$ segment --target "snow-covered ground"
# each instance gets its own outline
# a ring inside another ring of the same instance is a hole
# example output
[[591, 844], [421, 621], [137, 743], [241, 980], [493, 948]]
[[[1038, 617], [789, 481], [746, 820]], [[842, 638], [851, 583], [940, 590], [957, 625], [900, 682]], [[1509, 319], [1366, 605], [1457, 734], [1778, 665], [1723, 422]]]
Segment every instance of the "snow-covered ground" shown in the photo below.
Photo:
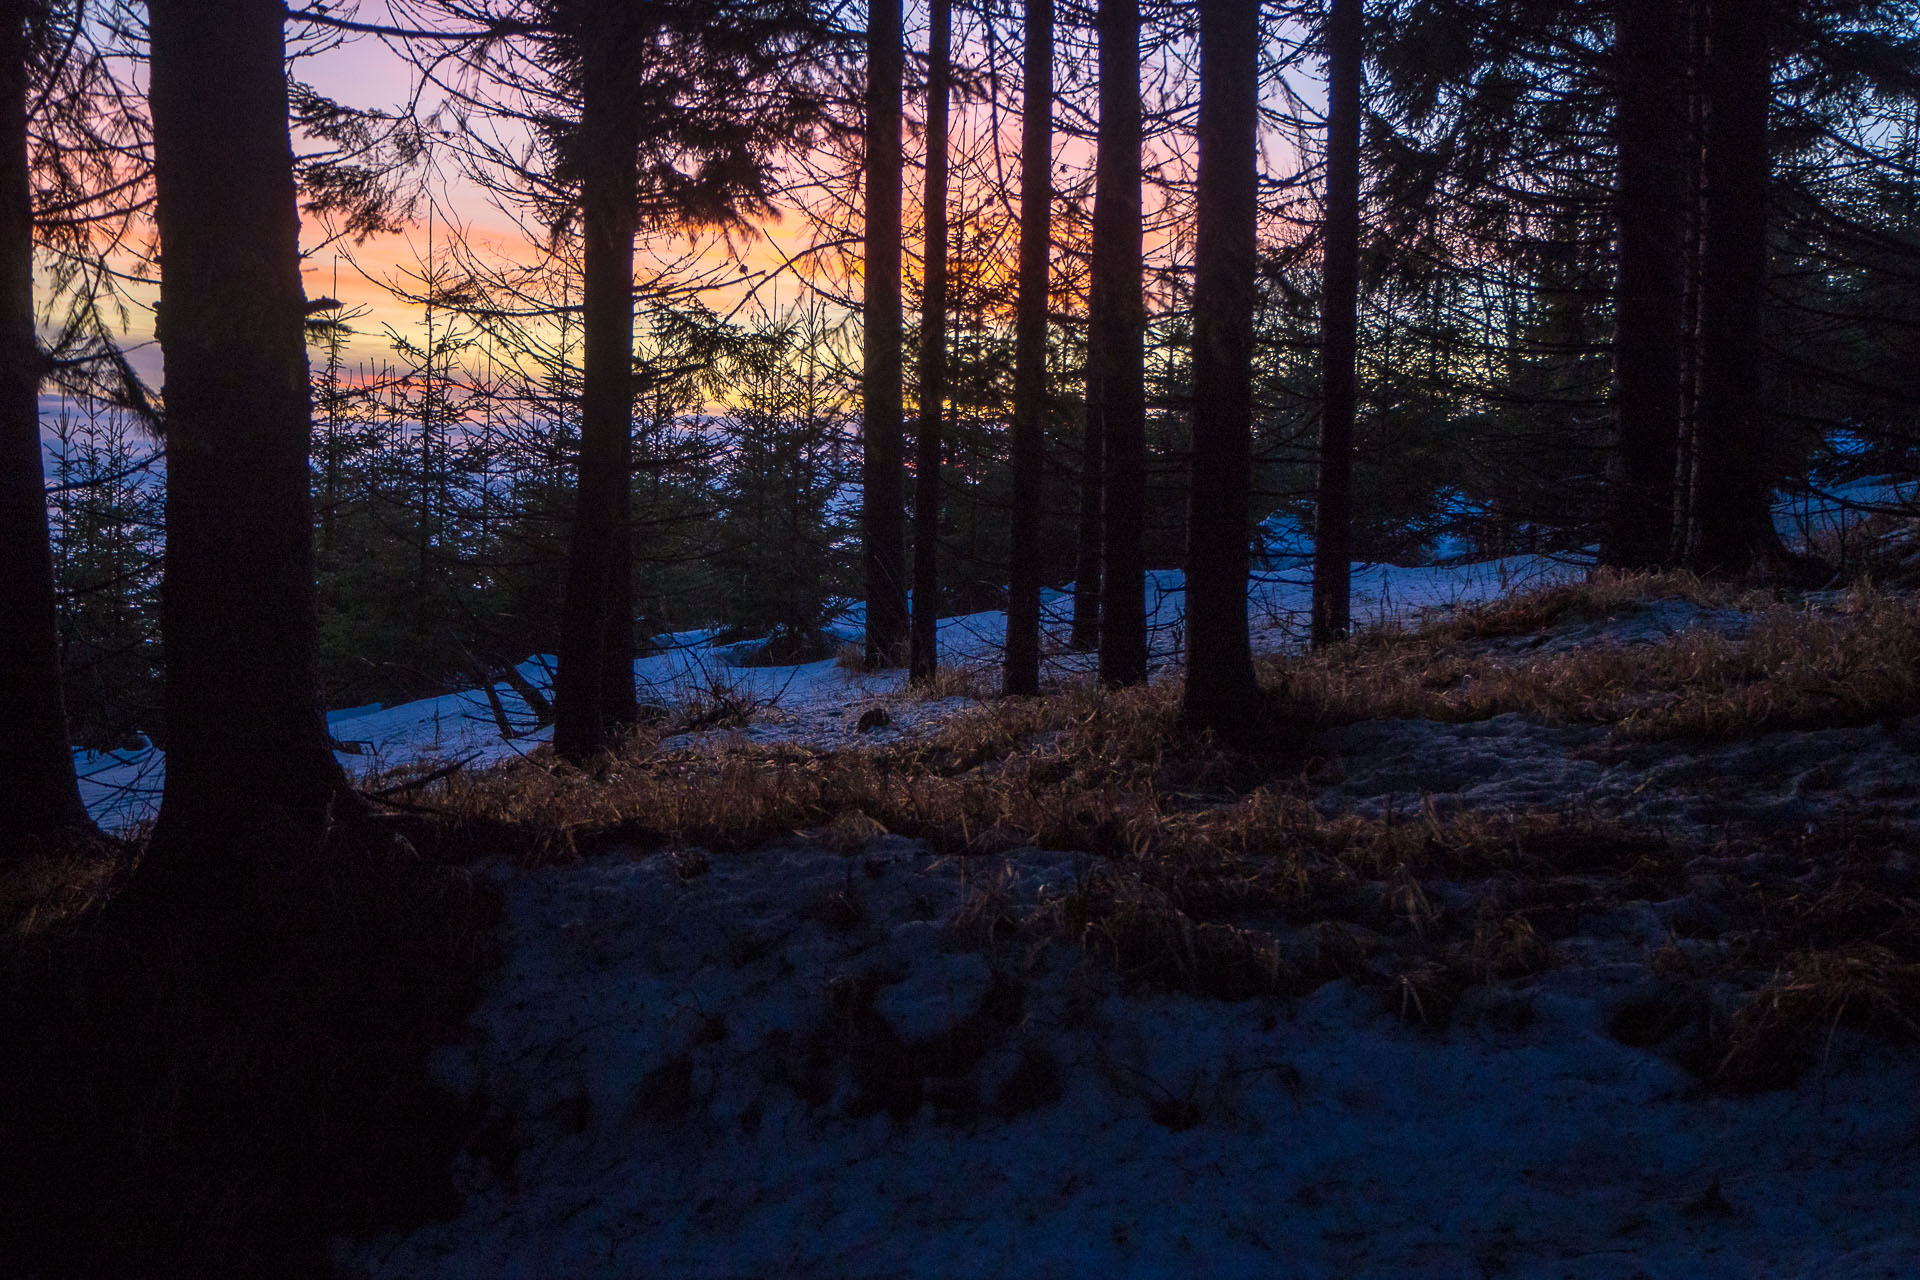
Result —
[[[863, 734], [856, 728], [861, 707], [900, 694], [904, 672], [859, 673], [829, 660], [794, 666], [734, 666], [738, 645], [716, 647], [714, 631], [662, 636], [660, 651], [635, 663], [640, 698], [674, 711], [724, 693], [757, 708], [746, 737], [827, 746], [858, 740], [883, 741], [938, 721], [943, 707], [897, 703], [891, 712], [892, 725]], [[329, 712], [328, 723], [344, 765], [358, 777], [397, 767], [467, 761], [477, 768], [525, 753], [550, 736], [513, 685], [503, 681], [493, 689], [514, 735], [506, 737], [486, 693], [472, 689], [387, 707], [373, 705]], [[1355, 565], [1353, 617], [1361, 623], [1410, 618], [1423, 609], [1492, 598], [1516, 588], [1576, 575], [1581, 566], [1539, 557], [1516, 557], [1487, 563], [1418, 567]], [[156, 813], [164, 777], [164, 754], [149, 746], [139, 750], [74, 754], [84, 800], [97, 821], [110, 830], [129, 831]], [[1278, 649], [1298, 642], [1307, 614], [1311, 586], [1303, 566], [1264, 574], [1250, 590], [1250, 617], [1257, 648]], [[942, 663], [984, 670], [998, 661], [1005, 634], [1004, 613], [988, 612], [942, 619], [938, 635]], [[1183, 574], [1169, 570], [1150, 573], [1147, 592], [1154, 658], [1159, 663], [1179, 662], [1183, 641]], [[1090, 673], [1092, 658], [1065, 651], [1070, 595], [1050, 590], [1043, 598], [1050, 640], [1049, 678]], [[538, 655], [519, 666], [519, 674], [542, 693], [551, 694], [552, 658]], [[839, 623], [840, 639], [856, 641], [861, 623], [857, 608]]]
[[[1712, 1095], [1670, 1058], [1609, 1035], [1612, 1018], [1663, 982], [1650, 962], [1697, 900], [1623, 901], [1555, 944], [1558, 963], [1541, 973], [1474, 986], [1445, 1031], [1423, 1030], [1385, 1008], [1379, 991], [1338, 979], [1301, 998], [1224, 1002], [1138, 989], [1082, 950], [1031, 933], [985, 940], [969, 922], [984, 890], [1018, 918], [1069, 892], [1095, 869], [1086, 856], [1024, 849], [993, 857], [942, 858], [920, 843], [886, 835], [850, 851], [795, 840], [740, 854], [618, 852], [573, 866], [488, 869], [506, 900], [505, 955], [462, 1042], [440, 1052], [436, 1073], [490, 1116], [456, 1174], [467, 1199], [458, 1219], [337, 1245], [343, 1275], [373, 1277], [1148, 1277], [1920, 1277], [1920, 1100], [1912, 1051], [1837, 1029], [1797, 1088], [1738, 1098]], [[1697, 850], [1735, 848], [1743, 834], [1862, 819], [1920, 822], [1920, 718], [1890, 726], [1774, 734], [1712, 748], [1604, 743], [1602, 730], [1505, 716], [1467, 725], [1393, 720], [1323, 734], [1308, 785], [1325, 811], [1414, 813], [1422, 806], [1598, 814], [1645, 826]], [[643, 698], [677, 709], [722, 694], [757, 706], [751, 723], [674, 743], [740, 736], [827, 748], [928, 731], [957, 704], [904, 698], [899, 673], [865, 675], [832, 662], [747, 668], [699, 632], [638, 663]], [[528, 706], [504, 683], [494, 690], [516, 733], [505, 737], [480, 691], [329, 716], [349, 768], [504, 759], [544, 740]], [[1355, 567], [1355, 618], [1387, 621], [1581, 574], [1583, 565], [1520, 557], [1486, 564]], [[1645, 643], [1693, 626], [1737, 632], [1745, 616], [1668, 602], [1504, 642], [1547, 654], [1572, 645]], [[81, 759], [95, 813], [114, 826], [139, 820], [157, 799], [160, 761], [151, 751]], [[1297, 644], [1309, 594], [1304, 565], [1277, 555], [1249, 600], [1258, 648]], [[1005, 617], [988, 612], [941, 622], [942, 662], [986, 669], [997, 660]], [[1181, 575], [1159, 571], [1148, 581], [1156, 663], [1176, 667], [1183, 647]], [[1051, 676], [1081, 674], [1087, 659], [1063, 652], [1066, 597], [1050, 592]], [[860, 712], [877, 704], [892, 723], [862, 732]], [[550, 666], [533, 658], [520, 674], [545, 688]]]
[[1843, 1037], [1826, 1069], [1800, 1089], [1737, 1100], [1703, 1097], [1686, 1071], [1607, 1035], [1608, 1013], [1645, 988], [1648, 974], [1613, 943], [1529, 981], [1480, 992], [1443, 1036], [1416, 1030], [1344, 980], [1296, 1002], [1223, 1002], [1127, 991], [1111, 972], [1070, 946], [975, 948], [948, 929], [982, 881], [1029, 902], [1063, 890], [1088, 869], [1075, 856], [1024, 850], [1002, 859], [940, 860], [912, 841], [885, 838], [854, 855], [794, 844], [721, 858], [696, 877], [664, 855], [506, 876], [509, 955], [464, 1044], [444, 1053], [443, 1078], [489, 1103], [500, 1121], [496, 1163], [474, 1156], [461, 1168], [466, 1210], [454, 1221], [340, 1248], [344, 1274], [374, 1277], [1086, 1277], [1249, 1276], [1902, 1277], [1920, 1274], [1920, 1100], [1909, 1056]]
[[[734, 667], [710, 631], [661, 637], [662, 651], [635, 664], [642, 699], [673, 707], [695, 702], [720, 688], [751, 700], [760, 710], [745, 734], [754, 739], [788, 739], [823, 747], [854, 738], [858, 715], [846, 710], [900, 692], [903, 674], [854, 675], [828, 661], [789, 667]], [[405, 765], [469, 761], [477, 766], [508, 759], [545, 740], [547, 734], [519, 694], [504, 682], [494, 689], [515, 733], [504, 736], [490, 700], [477, 688], [388, 707], [372, 706], [333, 711], [327, 717], [345, 765], [358, 776]], [[1354, 565], [1352, 614], [1357, 624], [1410, 619], [1427, 609], [1494, 598], [1510, 591], [1578, 575], [1584, 564], [1541, 557], [1520, 556], [1486, 562], [1462, 562], [1455, 558], [1424, 566]], [[1263, 548], [1248, 598], [1256, 651], [1291, 648], [1303, 636], [1309, 609], [1311, 540], [1296, 518], [1278, 512], [1260, 527]], [[1876, 512], [1910, 510], [1920, 495], [1920, 484], [1874, 477], [1799, 495], [1778, 495], [1775, 522], [1791, 545], [1819, 539], [1844, 541]], [[157, 813], [164, 773], [164, 755], [147, 746], [140, 750], [74, 753], [83, 797], [95, 819], [111, 831], [130, 831]], [[984, 669], [996, 661], [1004, 636], [1004, 613], [988, 612], [941, 620], [939, 642], [941, 662]], [[1181, 660], [1184, 575], [1164, 569], [1148, 574], [1147, 594], [1154, 659], [1162, 665]], [[1052, 650], [1047, 675], [1057, 678], [1087, 673], [1092, 659], [1064, 651], [1069, 596], [1050, 590], [1043, 598]], [[878, 741], [938, 721], [939, 709], [909, 709], [876, 735]], [[535, 656], [518, 669], [536, 688], [550, 693], [552, 658]], [[861, 625], [857, 608], [840, 621], [840, 636], [853, 643]], [[1455, 540], [1441, 539], [1436, 553], [1456, 551]]]
[[[1675, 982], [1652, 962], [1660, 948], [1712, 953], [1688, 924], [1753, 875], [1747, 836], [1866, 820], [1920, 821], [1920, 718], [1868, 728], [1768, 734], [1721, 746], [1603, 744], [1601, 731], [1505, 715], [1476, 723], [1372, 722], [1323, 734], [1309, 786], [1325, 811], [1524, 810], [1608, 815], [1668, 836], [1690, 867], [1671, 900], [1621, 900], [1587, 911], [1544, 972], [1472, 986], [1445, 1031], [1424, 1030], [1389, 1010], [1380, 990], [1340, 979], [1297, 999], [1209, 1000], [1129, 985], [1107, 962], [1034, 931], [983, 937], [976, 908], [988, 892], [1013, 919], [1040, 910], [1097, 872], [1089, 856], [1024, 848], [992, 857], [942, 858], [920, 842], [884, 835], [850, 851], [795, 840], [732, 856], [627, 852], [535, 872], [488, 868], [507, 900], [506, 957], [462, 1042], [441, 1052], [436, 1072], [490, 1114], [487, 1135], [457, 1169], [466, 1205], [456, 1220], [338, 1245], [343, 1274], [370, 1277], [1164, 1277], [1920, 1277], [1920, 1099], [1913, 1051], [1836, 1027], [1797, 1087], [1745, 1097], [1715, 1096], [1668, 1056], [1609, 1034], [1618, 1014]], [[1548, 652], [1574, 644], [1641, 644], [1697, 626], [1737, 633], [1746, 617], [1670, 600], [1495, 643]], [[955, 619], [959, 636], [990, 638], [990, 622]], [[1471, 598], [1433, 573], [1425, 590]]]

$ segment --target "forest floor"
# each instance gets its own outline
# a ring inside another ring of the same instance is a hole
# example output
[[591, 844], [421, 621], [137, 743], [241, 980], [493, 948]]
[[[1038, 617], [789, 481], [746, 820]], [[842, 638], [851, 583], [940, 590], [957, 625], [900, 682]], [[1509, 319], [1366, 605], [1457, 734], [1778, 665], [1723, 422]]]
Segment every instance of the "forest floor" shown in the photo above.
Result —
[[986, 700], [962, 678], [919, 700], [829, 664], [771, 675], [805, 697], [742, 698], [645, 735], [595, 776], [553, 768], [540, 753], [400, 796], [430, 857], [468, 861], [503, 899], [502, 957], [460, 1039], [436, 1052], [432, 1071], [474, 1117], [454, 1169], [462, 1210], [448, 1221], [337, 1241], [335, 1263], [353, 1276], [821, 1276], [1908, 1276], [1920, 1273], [1920, 883], [1920, 599], [1899, 592], [1747, 593], [1688, 580], [1603, 578], [1425, 614], [1326, 654], [1267, 658], [1262, 678], [1285, 709], [1270, 750], [1240, 754], [1175, 726], [1176, 680], [1107, 695], [1068, 679], [1039, 700]]

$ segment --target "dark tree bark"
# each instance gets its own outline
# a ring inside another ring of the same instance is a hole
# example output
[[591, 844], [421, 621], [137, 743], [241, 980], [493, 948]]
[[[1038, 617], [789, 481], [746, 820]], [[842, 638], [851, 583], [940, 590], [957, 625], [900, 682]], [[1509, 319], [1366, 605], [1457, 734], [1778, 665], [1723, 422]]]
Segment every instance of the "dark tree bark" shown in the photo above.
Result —
[[1252, 663], [1247, 615], [1248, 515], [1251, 462], [1253, 330], [1256, 262], [1259, 0], [1199, 0], [1201, 81], [1194, 306], [1192, 463], [1186, 568], [1188, 665], [1182, 719], [1235, 741], [1246, 741], [1258, 730], [1260, 701]]
[[918, 683], [932, 680], [937, 666], [938, 570], [943, 420], [946, 376], [948, 193], [948, 105], [950, 70], [950, 0], [931, 0], [924, 203], [924, 270], [913, 529], [913, 588], [909, 663], [910, 679]]
[[1330, 0], [1326, 31], [1329, 89], [1329, 111], [1322, 309], [1322, 413], [1316, 505], [1311, 640], [1317, 646], [1339, 641], [1350, 631], [1352, 486], [1352, 463], [1357, 405], [1359, 190], [1359, 157], [1362, 89], [1362, 0]]
[[1700, 573], [1734, 574], [1781, 568], [1787, 559], [1771, 520], [1763, 320], [1768, 265], [1767, 230], [1770, 159], [1767, 124], [1771, 100], [1771, 30], [1776, 0], [1709, 0], [1707, 68], [1708, 117], [1705, 153], [1705, 200], [1700, 311], [1701, 382], [1686, 563]]
[[[1100, 645], [1100, 610], [1103, 576], [1103, 521], [1106, 456], [1102, 416], [1091, 403], [1094, 382], [1092, 353], [1088, 354], [1087, 401], [1083, 406], [1079, 478], [1079, 507], [1076, 540], [1076, 565], [1069, 644], [1077, 652], [1094, 652]], [[1094, 323], [1089, 317], [1089, 338]]]
[[1005, 692], [1016, 696], [1038, 693], [1040, 666], [1040, 534], [1044, 481], [1044, 421], [1046, 389], [1046, 341], [1051, 227], [1053, 0], [1029, 0], [1025, 12], [1024, 105], [1021, 169], [1021, 214], [1015, 332], [1015, 378], [1012, 435], [1012, 503], [1009, 554], [1009, 599], [1006, 652]]
[[554, 693], [554, 752], [576, 764], [611, 748], [636, 715], [629, 522], [630, 503], [634, 240], [637, 227], [637, 153], [639, 128], [633, 67], [639, 56], [641, 15], [618, 0], [594, 0], [586, 7], [579, 128], [583, 262], [581, 435], [574, 523], [570, 540]]
[[1707, 112], [1704, 73], [1706, 62], [1706, 0], [1681, 0], [1685, 46], [1686, 172], [1683, 200], [1682, 287], [1681, 310], [1681, 408], [1673, 482], [1674, 520], [1666, 556], [1670, 563], [1682, 563], [1691, 527], [1693, 461], [1698, 437], [1700, 382], [1700, 353], [1699, 344], [1705, 196], [1704, 142]]
[[901, 252], [903, 47], [901, 0], [873, 0], [869, 7], [866, 106], [864, 316], [862, 392], [862, 513], [866, 590], [866, 664], [871, 668], [898, 666], [905, 660], [908, 618], [905, 542], [903, 457]]
[[1620, 568], [1649, 569], [1668, 563], [1674, 539], [1675, 509], [1674, 489], [1681, 423], [1689, 128], [1686, 77], [1687, 25], [1685, 12], [1670, 0], [1617, 0], [1615, 15], [1615, 131], [1618, 171], [1615, 212], [1618, 244], [1614, 347], [1617, 442], [1609, 477], [1602, 561]]
[[0, 656], [0, 777], [8, 781], [7, 819], [0, 827], [0, 861], [21, 847], [19, 838], [40, 839], [89, 827], [76, 782], [62, 694], [53, 578], [37, 401], [42, 363], [34, 327], [33, 274], [34, 225], [29, 165], [28, 107], [33, 0], [0, 0]]
[[1099, 59], [1099, 115], [1091, 259], [1087, 413], [1089, 438], [1104, 442], [1104, 490], [1101, 507], [1102, 560], [1099, 620], [1099, 675], [1108, 686], [1132, 685], [1146, 680], [1148, 659], [1145, 618], [1145, 443], [1143, 250], [1141, 185], [1142, 115], [1139, 76], [1139, 0], [1099, 0], [1097, 15]]
[[167, 773], [162, 805], [147, 861], [150, 867], [213, 866], [268, 829], [279, 840], [318, 840], [347, 785], [330, 749], [316, 674], [317, 623], [308, 460], [310, 425], [297, 211], [284, 65], [283, 6], [275, 0], [150, 0], [150, 95], [162, 269], [158, 331], [164, 356], [168, 483], [163, 581]]

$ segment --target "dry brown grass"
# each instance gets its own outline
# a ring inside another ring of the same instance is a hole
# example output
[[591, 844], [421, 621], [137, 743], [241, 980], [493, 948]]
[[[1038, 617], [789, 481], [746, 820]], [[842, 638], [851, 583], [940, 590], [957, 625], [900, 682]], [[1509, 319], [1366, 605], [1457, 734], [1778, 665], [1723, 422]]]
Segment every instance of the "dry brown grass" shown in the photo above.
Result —
[[40, 844], [18, 852], [10, 864], [0, 870], [0, 948], [17, 949], [32, 947], [49, 934], [74, 927], [97, 915], [123, 888], [138, 861], [138, 847], [99, 837], [83, 837], [52, 844]]
[[[1676, 861], [1662, 840], [1597, 821], [1558, 815], [1445, 815], [1430, 809], [1395, 821], [1321, 815], [1292, 784], [1294, 759], [1240, 755], [1176, 725], [1177, 690], [1150, 688], [1108, 693], [1082, 687], [1037, 699], [1004, 700], [967, 711], [925, 742], [834, 752], [740, 744], [625, 757], [593, 776], [533, 761], [478, 777], [448, 779], [437, 797], [438, 848], [467, 855], [497, 851], [535, 862], [612, 846], [727, 851], [797, 836], [852, 851], [887, 833], [920, 838], [942, 852], [965, 856], [1030, 845], [1096, 854], [1100, 866], [1073, 892], [1024, 919], [992, 890], [980, 890], [960, 928], [979, 938], [1028, 932], [1076, 940], [1137, 979], [1220, 996], [1297, 993], [1339, 975], [1381, 985], [1411, 1017], [1439, 1022], [1467, 982], [1530, 972], [1552, 961], [1542, 930], [1572, 922], [1564, 893], [1539, 899], [1513, 886], [1595, 876], [1629, 887], [1674, 880]], [[1446, 911], [1425, 890], [1433, 879], [1482, 881], [1488, 888], [1483, 910]]]
[[[1889, 838], [1821, 832], [1814, 844], [1771, 851], [1765, 873], [1698, 873], [1707, 852], [1678, 849], [1662, 836], [1576, 813], [1444, 814], [1432, 807], [1379, 819], [1319, 813], [1296, 778], [1307, 761], [1296, 751], [1240, 752], [1178, 726], [1175, 683], [1111, 692], [1078, 685], [1037, 698], [991, 700], [953, 717], [926, 740], [829, 752], [736, 743], [662, 753], [643, 740], [590, 776], [537, 758], [484, 775], [451, 777], [420, 800], [434, 812], [413, 815], [415, 840], [450, 857], [495, 853], [535, 862], [616, 846], [723, 852], [795, 837], [854, 852], [888, 833], [925, 840], [938, 852], [965, 857], [1030, 845], [1093, 854], [1092, 870], [1069, 892], [1038, 905], [1016, 903], [1005, 885], [978, 885], [955, 928], [977, 941], [1070, 939], [1137, 980], [1216, 996], [1293, 995], [1337, 976], [1375, 987], [1388, 1007], [1421, 1024], [1440, 1025], [1475, 984], [1513, 981], [1556, 964], [1561, 944], [1628, 903], [1698, 897], [1708, 949], [1672, 946], [1649, 958], [1661, 971], [1758, 990], [1777, 974], [1762, 1003], [1718, 1030], [1696, 1065], [1729, 1088], [1766, 1077], [1755, 1061], [1804, 1062], [1806, 1041], [1838, 1010], [1873, 1010], [1885, 1029], [1914, 1018], [1900, 966], [1920, 964], [1920, 929]], [[1411, 635], [1381, 635], [1269, 668], [1269, 676], [1321, 723], [1392, 714], [1466, 720], [1508, 710], [1615, 725], [1623, 735], [1721, 738], [1768, 729], [1870, 721], [1914, 704], [1920, 663], [1920, 606], [1864, 589], [1817, 614], [1769, 603], [1745, 638], [1689, 633], [1661, 643], [1527, 659], [1472, 646], [1582, 613], [1603, 617], [1658, 590], [1719, 606], [1756, 600], [1674, 575], [1658, 580], [1607, 578], [1506, 604]], [[1888, 956], [1880, 987], [1862, 987], [1860, 956]]]
[[982, 700], [993, 697], [999, 690], [999, 670], [997, 666], [982, 662], [950, 663], [937, 666], [931, 679], [910, 683], [906, 690], [907, 696], [924, 701], [935, 701], [956, 697]]
[[1817, 612], [1775, 603], [1758, 612], [1747, 634], [1737, 637], [1698, 627], [1651, 644], [1587, 646], [1542, 657], [1485, 653], [1467, 646], [1468, 639], [1504, 634], [1514, 618], [1556, 617], [1627, 592], [1628, 581], [1616, 580], [1604, 593], [1555, 587], [1530, 607], [1524, 598], [1480, 619], [1472, 616], [1415, 633], [1376, 635], [1328, 652], [1268, 662], [1267, 680], [1283, 686], [1315, 723], [1334, 724], [1389, 717], [1412, 717], [1461, 722], [1517, 711], [1553, 723], [1611, 724], [1623, 738], [1724, 741], [1780, 730], [1861, 725], [1920, 711], [1920, 599], [1863, 588], [1851, 592], [1832, 609]]
[[1704, 579], [1683, 570], [1641, 574], [1600, 567], [1583, 581], [1557, 584], [1513, 593], [1497, 600], [1471, 605], [1428, 620], [1418, 632], [1437, 647], [1449, 647], [1470, 641], [1530, 635], [1564, 622], [1607, 618], [1643, 600], [1677, 599], [1704, 608], [1754, 610], [1778, 603], [1778, 592], [1743, 584]]
[[1716, 1082], [1732, 1090], [1749, 1091], [1791, 1086], [1836, 1032], [1842, 1026], [1869, 1030], [1906, 1040], [1920, 1039], [1920, 962], [1884, 947], [1866, 943], [1851, 943], [1829, 949], [1801, 951], [1786, 958], [1773, 978], [1735, 1014], [1713, 1074]]

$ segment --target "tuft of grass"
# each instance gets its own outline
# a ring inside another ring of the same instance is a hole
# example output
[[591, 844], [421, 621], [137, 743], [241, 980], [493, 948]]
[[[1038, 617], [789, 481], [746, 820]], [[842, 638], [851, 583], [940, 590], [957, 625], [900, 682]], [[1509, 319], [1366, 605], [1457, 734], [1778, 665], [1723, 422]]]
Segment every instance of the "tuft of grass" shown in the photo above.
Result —
[[330, 1236], [446, 1214], [457, 1208], [449, 1167], [474, 1118], [427, 1079], [429, 1048], [460, 1031], [490, 957], [494, 904], [465, 872], [429, 865], [403, 848], [340, 843], [322, 853], [277, 848], [266, 838], [253, 856], [219, 874], [158, 884], [141, 870], [138, 850], [127, 846], [75, 861], [28, 860], [0, 875], [7, 927], [0, 943], [0, 1179], [7, 1210], [0, 1232], [0, 1273], [23, 1276], [180, 1275], [327, 1276]]
[[1920, 964], [1881, 946], [1853, 942], [1833, 949], [1801, 951], [1786, 957], [1775, 976], [1735, 1014], [1712, 1078], [1717, 1085], [1735, 1091], [1754, 1091], [1791, 1086], [1816, 1057], [1820, 1044], [1842, 1026], [1861, 1028], [1907, 1040], [1920, 1039]]
[[950, 698], [985, 700], [998, 693], [998, 669], [990, 663], [939, 664], [930, 679], [910, 683], [907, 690], [909, 696], [921, 701], [938, 701]]

